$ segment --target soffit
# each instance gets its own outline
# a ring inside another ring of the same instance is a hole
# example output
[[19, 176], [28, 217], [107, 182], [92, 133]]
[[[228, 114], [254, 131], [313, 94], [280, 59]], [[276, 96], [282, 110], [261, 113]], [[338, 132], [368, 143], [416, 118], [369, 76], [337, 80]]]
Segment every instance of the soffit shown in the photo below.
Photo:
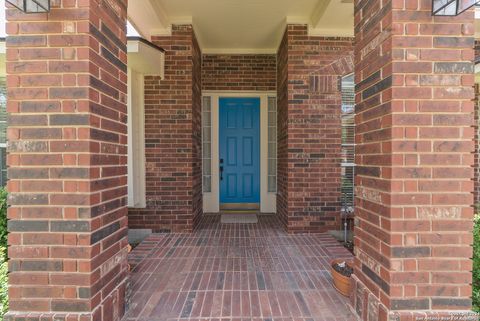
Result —
[[129, 2], [129, 15], [132, 22], [141, 33], [148, 38], [157, 34], [168, 34], [170, 26], [174, 24], [192, 23], [203, 52], [208, 53], [276, 52], [282, 37], [287, 23], [295, 23], [308, 24], [312, 34], [334, 36], [353, 36], [353, 3], [348, 0], [137, 0]]

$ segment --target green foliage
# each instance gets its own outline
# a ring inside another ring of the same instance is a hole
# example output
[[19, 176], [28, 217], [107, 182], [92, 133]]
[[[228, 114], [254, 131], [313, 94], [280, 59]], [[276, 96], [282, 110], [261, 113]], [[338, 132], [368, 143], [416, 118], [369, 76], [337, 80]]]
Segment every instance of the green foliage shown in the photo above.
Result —
[[[5, 188], [1, 188], [0, 191], [0, 247], [7, 249], [7, 192]], [[7, 255], [7, 251], [5, 250], [3, 255], [6, 261]]]
[[3, 257], [7, 256], [3, 253], [6, 252], [6, 248], [0, 247], [0, 303], [0, 317], [2, 320], [4, 315], [8, 310], [8, 264], [7, 260]]
[[473, 267], [473, 293], [472, 297], [473, 303], [473, 307], [474, 311], [480, 312], [480, 214], [477, 214], [474, 219], [474, 229], [473, 233], [474, 239], [474, 244]]

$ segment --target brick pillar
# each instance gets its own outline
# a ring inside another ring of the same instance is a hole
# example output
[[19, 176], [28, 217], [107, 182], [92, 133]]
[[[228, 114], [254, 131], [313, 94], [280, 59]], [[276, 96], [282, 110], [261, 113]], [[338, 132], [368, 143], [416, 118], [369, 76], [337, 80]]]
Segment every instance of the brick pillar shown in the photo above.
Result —
[[475, 144], [474, 165], [474, 200], [475, 208], [478, 209], [480, 205], [480, 139], [479, 141], [480, 135], [480, 86], [477, 82], [474, 87], [475, 89], [474, 124], [475, 132], [474, 140]]
[[[278, 183], [277, 206], [278, 214], [290, 233], [323, 232], [340, 228], [341, 168], [341, 94], [338, 84], [340, 77], [352, 72], [352, 67], [339, 64], [340, 68], [332, 68], [336, 62], [353, 55], [353, 38], [309, 36], [307, 25], [288, 25], [278, 52], [278, 73], [277, 82], [278, 100], [278, 155]], [[328, 73], [329, 84], [318, 82], [319, 76]]]
[[468, 310], [471, 305], [472, 236], [474, 137], [473, 121], [474, 101], [473, 50], [474, 16], [471, 10], [457, 17], [431, 17], [431, 1], [408, 0], [382, 1], [359, 0], [355, 5], [355, 64], [357, 108], [356, 124], [357, 132], [356, 224], [355, 233], [356, 255], [355, 277], [356, 287], [352, 296], [354, 307], [364, 320], [426, 320]]
[[174, 25], [170, 36], [154, 36], [151, 41], [165, 50], [165, 79], [161, 80], [159, 76], [145, 76], [145, 122], [146, 164], [146, 196], [147, 206], [143, 209], [129, 209], [129, 227], [134, 228], [148, 228], [156, 232], [191, 232], [202, 213], [201, 99], [201, 51], [191, 25]]
[[126, 64], [126, 0], [101, 0], [79, 1], [55, 0], [50, 14], [25, 14], [13, 8], [7, 9], [7, 65], [8, 109], [9, 115], [8, 142], [9, 238], [9, 284], [10, 310], [7, 320], [23, 320], [28, 313], [28, 320], [51, 320], [68, 315], [68, 320], [120, 320], [124, 312], [124, 296], [127, 273], [127, 235], [126, 102], [127, 69]]
[[[480, 133], [480, 128], [479, 124], [480, 120], [480, 85], [476, 82], [475, 87], [475, 110], [474, 114], [475, 124], [475, 150], [474, 181], [474, 203], [477, 209], [480, 205], [480, 143], [479, 139]], [[474, 62], [475, 64], [480, 63], [480, 40], [475, 40], [474, 45], [475, 57]]]

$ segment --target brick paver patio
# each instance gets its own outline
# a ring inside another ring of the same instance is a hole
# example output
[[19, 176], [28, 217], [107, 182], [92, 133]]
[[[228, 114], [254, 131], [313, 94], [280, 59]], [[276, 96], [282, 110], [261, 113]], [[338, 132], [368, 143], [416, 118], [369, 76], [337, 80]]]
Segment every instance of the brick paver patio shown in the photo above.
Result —
[[352, 255], [328, 234], [297, 235], [287, 235], [275, 216], [259, 216], [259, 224], [220, 224], [220, 215], [205, 215], [194, 234], [156, 234], [149, 237], [130, 254], [129, 259], [132, 269], [125, 321], [200, 320], [224, 321], [228, 320], [289, 321], [299, 320], [308, 321], [351, 321], [356, 319], [347, 305], [347, 299], [338, 294], [332, 286], [329, 271], [329, 261], [333, 258], [348, 258]]

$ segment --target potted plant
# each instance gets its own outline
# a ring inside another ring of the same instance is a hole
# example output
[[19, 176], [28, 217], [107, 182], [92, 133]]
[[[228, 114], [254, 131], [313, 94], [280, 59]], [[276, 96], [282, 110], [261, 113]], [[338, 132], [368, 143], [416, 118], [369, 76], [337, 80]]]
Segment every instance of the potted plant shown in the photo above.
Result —
[[353, 262], [340, 259], [335, 260], [331, 261], [331, 272], [333, 280], [334, 286], [341, 294], [345, 296], [349, 296], [351, 291], [351, 276], [353, 273]]

